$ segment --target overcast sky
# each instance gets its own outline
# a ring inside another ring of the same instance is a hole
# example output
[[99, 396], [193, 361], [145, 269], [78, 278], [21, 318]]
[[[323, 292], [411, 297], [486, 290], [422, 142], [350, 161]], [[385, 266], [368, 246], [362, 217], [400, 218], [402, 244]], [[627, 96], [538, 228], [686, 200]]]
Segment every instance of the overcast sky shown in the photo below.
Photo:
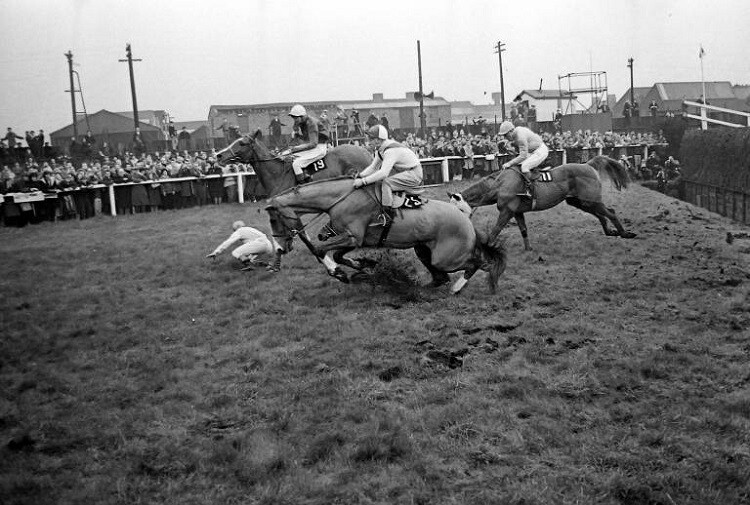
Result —
[[421, 43], [423, 88], [449, 100], [469, 100], [477, 104], [490, 103], [492, 92], [500, 89], [499, 65], [493, 48], [499, 40], [506, 44], [503, 59], [506, 102], [525, 89], [558, 89], [558, 76], [576, 72], [606, 71], [609, 93], [621, 96], [631, 84], [627, 58], [634, 57], [634, 86], [649, 86], [658, 81], [701, 81], [699, 45], [705, 48], [704, 71], [706, 81], [721, 80], [750, 85], [750, 0], [695, 1], [691, 0], [539, 0], [531, 1], [481, 0], [448, 1], [340, 0], [0, 0], [0, 126], [22, 131], [43, 129], [49, 133], [72, 122], [66, 51], [72, 51], [87, 112], [132, 110], [128, 65], [117, 61], [125, 58], [125, 44], [131, 42], [134, 58], [137, 98], [139, 110], [164, 109], [178, 121], [205, 120], [211, 105], [370, 99], [373, 93], [384, 93], [386, 98], [402, 98], [405, 92], [418, 89], [417, 40]]

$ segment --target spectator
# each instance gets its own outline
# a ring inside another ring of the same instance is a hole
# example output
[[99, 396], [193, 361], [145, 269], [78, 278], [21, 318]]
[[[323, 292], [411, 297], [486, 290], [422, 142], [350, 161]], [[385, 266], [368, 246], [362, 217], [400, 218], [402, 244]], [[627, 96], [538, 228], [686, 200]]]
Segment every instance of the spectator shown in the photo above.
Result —
[[370, 112], [370, 113], [366, 121], [366, 126], [368, 130], [373, 126], [379, 124], [379, 120], [378, 119], [373, 112]]
[[380, 124], [390, 131], [389, 122], [388, 118], [386, 113], [383, 113], [380, 119]]
[[277, 148], [281, 146], [281, 132], [282, 126], [285, 126], [280, 120], [278, 115], [275, 115], [269, 125], [269, 129], [270, 141], [271, 147]]
[[[188, 150], [192, 149], [190, 141], [191, 137], [185, 126], [183, 126], [178, 135], [178, 150]], [[230, 140], [231, 142], [231, 137]]]
[[145, 142], [143, 141], [139, 127], [136, 127], [133, 137], [133, 151], [136, 156], [140, 157], [146, 150]]
[[19, 136], [13, 131], [11, 127], [8, 127], [6, 135], [4, 137], [7, 143], [8, 149], [10, 151], [10, 155], [15, 159], [15, 148], [17, 144], [17, 139], [23, 140], [23, 137]]
[[639, 105], [638, 101], [634, 100], [632, 105], [631, 112], [632, 117], [640, 117]]
[[176, 150], [178, 141], [177, 138], [177, 134], [175, 126], [172, 120], [170, 118], [168, 125], [168, 129], [167, 127], [169, 142], [170, 140], [171, 149]]
[[628, 118], [632, 117], [631, 116], [631, 106], [630, 101], [626, 100], [623, 106], [623, 117]]

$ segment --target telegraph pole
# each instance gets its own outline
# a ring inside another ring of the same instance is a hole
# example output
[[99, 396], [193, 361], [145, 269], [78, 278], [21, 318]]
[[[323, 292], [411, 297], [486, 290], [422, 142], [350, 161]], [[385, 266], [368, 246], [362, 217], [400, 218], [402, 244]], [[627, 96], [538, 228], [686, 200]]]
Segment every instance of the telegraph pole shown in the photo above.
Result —
[[73, 55], [70, 50], [64, 55], [67, 57], [69, 69], [70, 87], [69, 91], [71, 95], [72, 116], [73, 120], [73, 129], [74, 137], [78, 138], [77, 121], [77, 117], [75, 95], [75, 90], [73, 76]]
[[134, 123], [136, 130], [139, 126], [138, 108], [137, 104], [135, 84], [133, 68], [133, 61], [139, 62], [143, 60], [139, 59], [133, 59], [131, 49], [130, 43], [126, 43], [126, 53], [127, 59], [121, 59], [117, 61], [122, 62], [127, 62], [129, 67], [129, 71], [131, 88], [132, 99], [134, 118]]
[[628, 59], [628, 66], [630, 70], [630, 99], [631, 107], [633, 106], [635, 102], [634, 103], [633, 74], [633, 64], [634, 60], [632, 57]]
[[419, 79], [419, 88], [420, 116], [420, 123], [421, 137], [425, 139], [425, 134], [426, 122], [424, 112], [424, 99], [422, 79], [421, 56], [421, 49], [419, 40], [417, 40], [418, 63]]
[[503, 73], [502, 56], [502, 52], [505, 51], [504, 46], [506, 45], [498, 41], [495, 50], [499, 57], [500, 84], [501, 86], [501, 117], [504, 122], [506, 118], [505, 113], [505, 105], [504, 84]]

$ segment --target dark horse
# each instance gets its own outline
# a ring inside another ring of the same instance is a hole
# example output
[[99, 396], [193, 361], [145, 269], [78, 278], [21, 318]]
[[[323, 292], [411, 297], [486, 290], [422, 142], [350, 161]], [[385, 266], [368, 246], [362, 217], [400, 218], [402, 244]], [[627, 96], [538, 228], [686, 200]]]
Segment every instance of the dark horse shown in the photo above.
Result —
[[[605, 206], [602, 200], [602, 185], [599, 173], [604, 173], [610, 178], [617, 190], [626, 189], [628, 182], [628, 175], [625, 167], [614, 159], [604, 156], [596, 156], [585, 164], [565, 164], [541, 173], [534, 183], [535, 202], [522, 195], [524, 187], [522, 177], [517, 168], [507, 169], [485, 177], [458, 194], [449, 194], [451, 201], [465, 210], [467, 206], [473, 208], [481, 206], [496, 204], [499, 212], [493, 234], [499, 233], [511, 219], [515, 218], [523, 238], [525, 249], [531, 250], [524, 216], [525, 212], [545, 210], [553, 207], [564, 201], [570, 205], [593, 215], [599, 219], [605, 235], [626, 238], [635, 238], [635, 234], [624, 229], [614, 210]], [[610, 228], [607, 220], [611, 221], [616, 230]]]
[[[250, 163], [264, 188], [268, 191], [269, 198], [297, 185], [291, 164], [267, 148], [259, 139], [260, 133], [258, 132], [253, 136], [244, 136], [236, 140], [215, 155], [219, 164], [236, 160], [243, 163]], [[372, 160], [372, 156], [365, 148], [352, 145], [341, 145], [329, 150], [321, 161], [313, 163], [317, 169], [311, 176], [314, 181], [345, 175], [353, 175], [367, 167]], [[317, 256], [317, 252], [306, 233], [302, 232], [300, 237], [313, 254]], [[281, 251], [277, 248], [276, 257], [271, 269], [279, 271]], [[356, 268], [360, 268], [362, 264], [343, 258], [337, 258], [343, 263]], [[296, 228], [300, 230], [304, 228], [300, 220]]]
[[[279, 193], [296, 185], [295, 177], [291, 165], [266, 147], [259, 139], [259, 132], [254, 136], [243, 136], [215, 154], [218, 164], [235, 161], [251, 164], [261, 183], [268, 192], [268, 196], [272, 197]], [[372, 156], [365, 148], [352, 145], [342, 145], [337, 147], [330, 149], [322, 160], [322, 164], [318, 162], [312, 163], [320, 168], [311, 175], [312, 180], [320, 180], [343, 175], [353, 175], [368, 166], [372, 160]]]

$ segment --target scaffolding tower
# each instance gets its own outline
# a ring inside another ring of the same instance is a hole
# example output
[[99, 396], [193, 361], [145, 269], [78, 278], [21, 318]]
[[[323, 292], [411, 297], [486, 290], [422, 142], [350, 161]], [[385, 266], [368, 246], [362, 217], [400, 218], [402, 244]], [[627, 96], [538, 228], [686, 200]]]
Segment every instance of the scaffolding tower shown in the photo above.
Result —
[[[605, 71], [593, 71], [591, 72], [585, 72], [571, 73], [558, 76], [558, 83], [559, 91], [561, 96], [567, 95], [568, 99], [563, 114], [571, 113], [572, 103], [573, 98], [583, 109], [590, 113], [594, 113], [608, 109], [607, 93], [607, 75]], [[588, 105], [581, 103], [577, 96], [583, 94], [591, 95], [591, 103]], [[567, 80], [567, 91], [563, 91], [563, 81]]]

